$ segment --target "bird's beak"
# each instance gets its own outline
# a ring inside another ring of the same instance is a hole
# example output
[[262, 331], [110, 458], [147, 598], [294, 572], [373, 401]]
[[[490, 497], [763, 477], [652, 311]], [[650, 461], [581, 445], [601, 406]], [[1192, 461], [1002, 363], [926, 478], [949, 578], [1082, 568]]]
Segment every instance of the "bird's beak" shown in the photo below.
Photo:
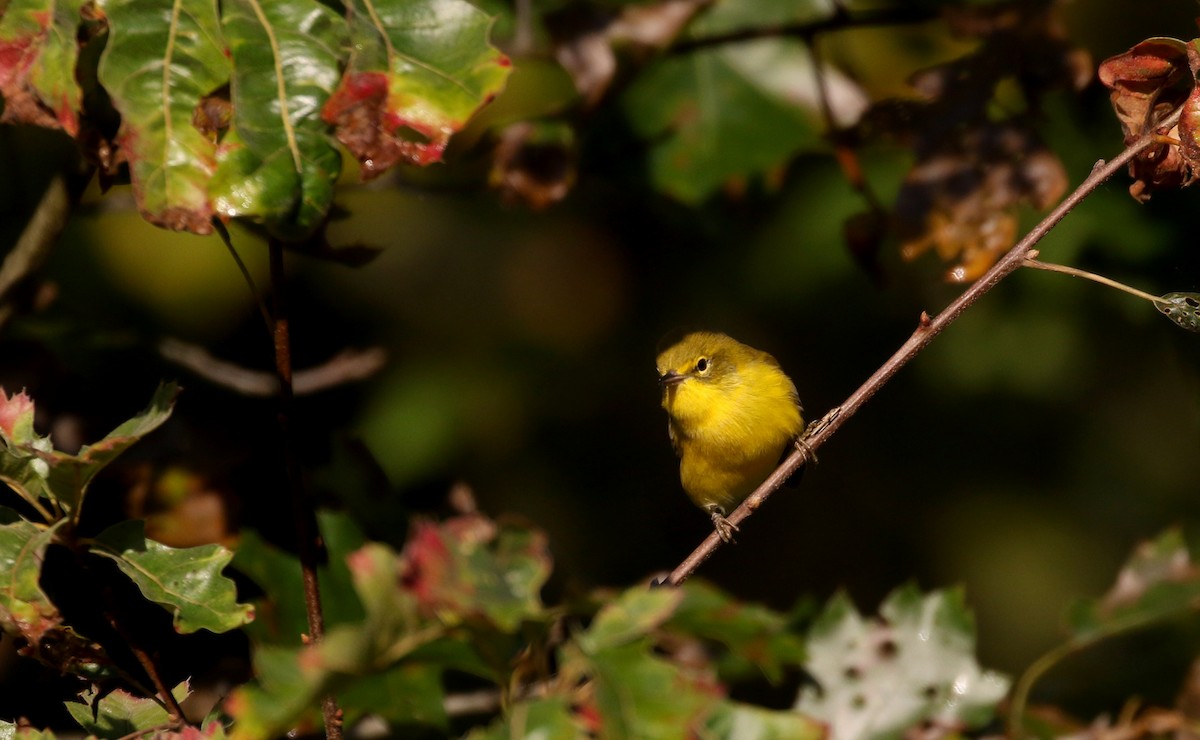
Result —
[[665, 387], [667, 387], [678, 384], [685, 380], [686, 376], [680, 374], [673, 370], [665, 373], [659, 377], [659, 384]]

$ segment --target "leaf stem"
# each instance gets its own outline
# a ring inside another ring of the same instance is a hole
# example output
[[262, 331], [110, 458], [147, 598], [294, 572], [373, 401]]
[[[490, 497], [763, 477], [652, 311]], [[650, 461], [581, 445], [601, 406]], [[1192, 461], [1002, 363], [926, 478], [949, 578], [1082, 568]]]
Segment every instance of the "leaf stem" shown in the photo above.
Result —
[[[727, 519], [736, 526], [747, 518], [799, 468], [814, 456], [815, 451], [851, 417], [903, 367], [948, 326], [997, 284], [1024, 264], [1031, 250], [1071, 211], [1099, 186], [1145, 149], [1159, 142], [1158, 130], [1171, 127], [1179, 118], [1182, 109], [1177, 109], [1135, 141], [1110, 162], [1099, 161], [1084, 181], [984, 274], [935, 317], [922, 313], [915, 331], [888, 360], [842, 403], [806, 431], [794, 450], [780, 465]], [[724, 543], [715, 530], [663, 580], [654, 585], [680, 585]]]
[[1141, 298], [1157, 305], [1163, 304], [1162, 299], [1158, 297], [1108, 278], [1076, 268], [1052, 263], [1043, 262], [1028, 256], [1022, 265], [1026, 267], [1071, 275], [1102, 284]]
[[272, 317], [262, 293], [258, 288], [247, 266], [233, 245], [229, 231], [223, 222], [218, 218], [214, 217], [212, 221], [213, 226], [223, 242], [241, 273], [253, 297], [268, 332], [273, 334], [274, 330]]

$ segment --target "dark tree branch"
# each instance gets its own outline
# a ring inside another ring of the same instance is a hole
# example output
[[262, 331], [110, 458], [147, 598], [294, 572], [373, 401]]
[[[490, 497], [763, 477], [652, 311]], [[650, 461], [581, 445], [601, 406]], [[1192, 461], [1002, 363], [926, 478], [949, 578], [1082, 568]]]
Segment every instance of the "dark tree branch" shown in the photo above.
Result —
[[[1098, 162], [1086, 179], [1048, 215], [1011, 249], [984, 275], [934, 318], [923, 313], [914, 334], [869, 379], [844, 402], [810, 427], [790, 455], [727, 519], [736, 526], [747, 518], [799, 468], [864, 404], [906, 364], [932, 341], [938, 334], [998, 283], [1023, 265], [1031, 249], [1039, 242], [1072, 210], [1099, 186], [1149, 146], [1161, 143], [1161, 131], [1170, 129], [1179, 118], [1180, 111], [1176, 110], [1158, 125], [1131, 144], [1118, 156], [1108, 163]], [[688, 578], [723, 542], [714, 530], [660, 585], [678, 585]]]
[[[284, 457], [289, 496], [292, 509], [302, 576], [310, 641], [318, 642], [324, 637], [324, 624], [317, 570], [321, 552], [320, 536], [316, 529], [312, 508], [303, 485], [293, 437], [294, 395], [289, 320], [285, 290], [286, 282], [283, 243], [272, 237], [269, 241], [270, 272], [273, 302], [272, 328], [279, 393], [279, 407], [278, 418]], [[322, 705], [326, 736], [330, 740], [342, 740], [342, 717], [335, 698], [332, 694], [325, 697]]]

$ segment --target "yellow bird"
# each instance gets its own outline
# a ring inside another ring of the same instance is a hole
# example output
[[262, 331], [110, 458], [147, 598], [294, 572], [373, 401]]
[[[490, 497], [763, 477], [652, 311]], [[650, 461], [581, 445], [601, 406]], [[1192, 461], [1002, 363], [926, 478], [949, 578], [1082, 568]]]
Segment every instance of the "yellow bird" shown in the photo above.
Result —
[[689, 334], [657, 357], [657, 369], [663, 394], [662, 405], [669, 417], [669, 434], [680, 461], [681, 484], [694, 503], [710, 514], [716, 531], [728, 543], [737, 527], [725, 519], [726, 513], [736, 507], [776, 468], [784, 451], [805, 429], [796, 387], [771, 355], [737, 341], [722, 333], [698, 332]]

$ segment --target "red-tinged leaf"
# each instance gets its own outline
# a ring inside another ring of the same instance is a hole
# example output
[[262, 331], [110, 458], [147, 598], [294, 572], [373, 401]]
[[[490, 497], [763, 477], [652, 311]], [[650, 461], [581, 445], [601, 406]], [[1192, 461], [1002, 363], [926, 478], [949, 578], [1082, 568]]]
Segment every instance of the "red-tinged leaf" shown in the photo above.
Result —
[[216, 3], [211, 0], [109, 0], [105, 5], [109, 28], [107, 45], [99, 66], [99, 78], [123, 118], [118, 140], [127, 161], [138, 207], [145, 219], [164, 228], [206, 234], [212, 231], [208, 184], [216, 168], [216, 140], [210, 126], [204, 132], [192, 123], [199, 112], [201, 120], [209, 119], [209, 94], [229, 81], [231, 66], [222, 46]]
[[6, 443], [15, 443], [19, 444], [32, 441], [35, 436], [33, 428], [34, 404], [24, 391], [16, 393], [10, 397], [0, 385], [0, 438]]
[[[160, 700], [135, 696], [120, 688], [104, 694], [93, 686], [78, 696], [81, 701], [66, 702], [66, 708], [79, 725], [92, 737], [115, 740], [170, 722], [169, 712]], [[189, 683], [185, 681], [172, 689], [172, 694], [177, 701], [183, 701], [191, 693]], [[188, 727], [195, 732], [191, 737], [214, 737], [211, 730], [201, 733], [199, 728]], [[162, 740], [168, 740], [166, 735], [155, 735]]]
[[58, 669], [95, 677], [105, 672], [110, 662], [101, 647], [82, 637], [62, 621], [63, 617], [41, 588], [39, 583], [45, 551], [64, 521], [47, 528], [41, 528], [27, 521], [17, 519], [0, 526], [0, 629], [25, 642], [22, 652]]
[[227, 0], [223, 4], [223, 30], [234, 64], [231, 92], [234, 111], [233, 127], [218, 150], [218, 167], [209, 189], [214, 211], [226, 217], [246, 217], [265, 224], [274, 235], [290, 240], [305, 237], [324, 220], [332, 200], [334, 183], [340, 171], [340, 154], [327, 134], [319, 113], [337, 84], [346, 30], [344, 20], [316, 0]]
[[403, 585], [414, 595], [425, 614], [451, 624], [472, 616], [485, 616], [503, 631], [514, 631], [523, 619], [537, 614], [542, 610], [539, 592], [549, 575], [551, 564], [544, 534], [539, 531], [499, 525], [483, 516], [467, 515], [454, 518], [440, 525], [429, 522], [418, 522], [404, 551]]
[[510, 61], [486, 42], [492, 19], [464, 0], [353, 0], [347, 4], [353, 50], [350, 63], [336, 92], [326, 105], [322, 116], [337, 128], [337, 136], [361, 162], [363, 178], [375, 176], [400, 161], [423, 165], [439, 161], [451, 136], [461, 128], [475, 111], [500, 92], [511, 69]]
[[78, 52], [76, 31], [81, 21], [80, 10], [86, 0], [11, 0], [0, 19], [0, 93], [4, 98], [4, 110], [0, 122], [30, 124], [52, 128], [61, 128], [74, 137], [78, 132], [78, 111], [81, 105], [81, 92], [74, 75]]

